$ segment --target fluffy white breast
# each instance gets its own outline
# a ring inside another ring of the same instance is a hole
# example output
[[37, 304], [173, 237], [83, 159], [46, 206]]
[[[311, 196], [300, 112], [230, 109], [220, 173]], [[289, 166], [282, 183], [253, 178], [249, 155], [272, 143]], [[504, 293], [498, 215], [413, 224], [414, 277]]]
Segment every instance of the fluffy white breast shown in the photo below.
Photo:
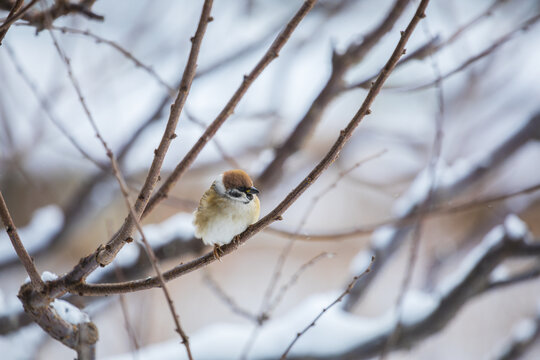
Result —
[[216, 244], [220, 246], [231, 242], [234, 237], [244, 231], [250, 225], [258, 220], [259, 212], [259, 202], [256, 197], [247, 204], [236, 201], [226, 201], [222, 206], [219, 212], [214, 214], [207, 222], [204, 226], [196, 227], [195, 236], [202, 239], [205, 244], [210, 245]]

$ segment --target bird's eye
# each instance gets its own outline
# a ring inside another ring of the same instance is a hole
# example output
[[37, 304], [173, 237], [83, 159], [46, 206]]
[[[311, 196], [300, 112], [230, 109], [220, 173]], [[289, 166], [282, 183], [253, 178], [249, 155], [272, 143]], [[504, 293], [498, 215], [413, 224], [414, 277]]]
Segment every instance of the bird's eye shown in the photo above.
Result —
[[229, 193], [232, 197], [236, 197], [237, 198], [242, 196], [242, 193], [239, 191], [235, 189], [234, 189], [229, 192]]

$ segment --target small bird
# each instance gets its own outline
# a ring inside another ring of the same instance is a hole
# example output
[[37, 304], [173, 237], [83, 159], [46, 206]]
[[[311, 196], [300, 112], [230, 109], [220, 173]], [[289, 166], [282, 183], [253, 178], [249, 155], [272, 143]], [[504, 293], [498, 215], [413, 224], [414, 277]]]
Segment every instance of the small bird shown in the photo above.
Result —
[[201, 238], [204, 244], [214, 246], [214, 257], [220, 261], [220, 246], [231, 242], [233, 238], [259, 219], [260, 209], [260, 203], [257, 195], [259, 191], [254, 187], [251, 179], [247, 173], [242, 170], [237, 169], [227, 171], [217, 177], [209, 189], [204, 193], [194, 214], [195, 238]]

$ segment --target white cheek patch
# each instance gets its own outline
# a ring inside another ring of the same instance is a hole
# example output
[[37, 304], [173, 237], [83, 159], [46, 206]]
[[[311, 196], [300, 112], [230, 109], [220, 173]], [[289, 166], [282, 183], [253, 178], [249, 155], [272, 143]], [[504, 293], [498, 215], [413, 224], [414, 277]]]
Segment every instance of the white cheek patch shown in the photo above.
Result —
[[225, 185], [224, 187], [223, 180], [223, 174], [222, 174], [218, 176], [218, 177], [214, 182], [215, 187], [217, 192], [222, 195], [224, 195], [226, 192]]

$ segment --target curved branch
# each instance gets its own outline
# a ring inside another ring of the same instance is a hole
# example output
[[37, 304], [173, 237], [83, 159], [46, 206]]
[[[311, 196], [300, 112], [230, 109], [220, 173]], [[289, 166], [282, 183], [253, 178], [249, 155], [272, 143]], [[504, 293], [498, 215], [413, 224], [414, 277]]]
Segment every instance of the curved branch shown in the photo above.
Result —
[[[256, 223], [250, 226], [230, 243], [221, 247], [222, 257], [232, 252], [254, 235], [275, 221], [281, 219], [281, 215], [302, 195], [337, 158], [345, 145], [352, 136], [355, 130], [366, 115], [371, 113], [370, 107], [402, 55], [406, 44], [419, 21], [425, 16], [424, 12], [430, 0], [422, 0], [416, 12], [405, 31], [401, 32], [401, 37], [392, 54], [355, 115], [345, 129], [341, 130], [338, 138], [326, 155], [304, 179], [268, 214]], [[68, 284], [69, 291], [86, 295], [102, 295], [136, 291], [155, 287], [159, 284], [156, 278], [149, 278], [141, 280], [114, 284], [106, 284], [94, 285], [78, 283], [72, 285]], [[176, 267], [164, 273], [164, 278], [168, 281], [203, 267], [214, 261], [215, 255], [211, 252], [203, 256]]]

